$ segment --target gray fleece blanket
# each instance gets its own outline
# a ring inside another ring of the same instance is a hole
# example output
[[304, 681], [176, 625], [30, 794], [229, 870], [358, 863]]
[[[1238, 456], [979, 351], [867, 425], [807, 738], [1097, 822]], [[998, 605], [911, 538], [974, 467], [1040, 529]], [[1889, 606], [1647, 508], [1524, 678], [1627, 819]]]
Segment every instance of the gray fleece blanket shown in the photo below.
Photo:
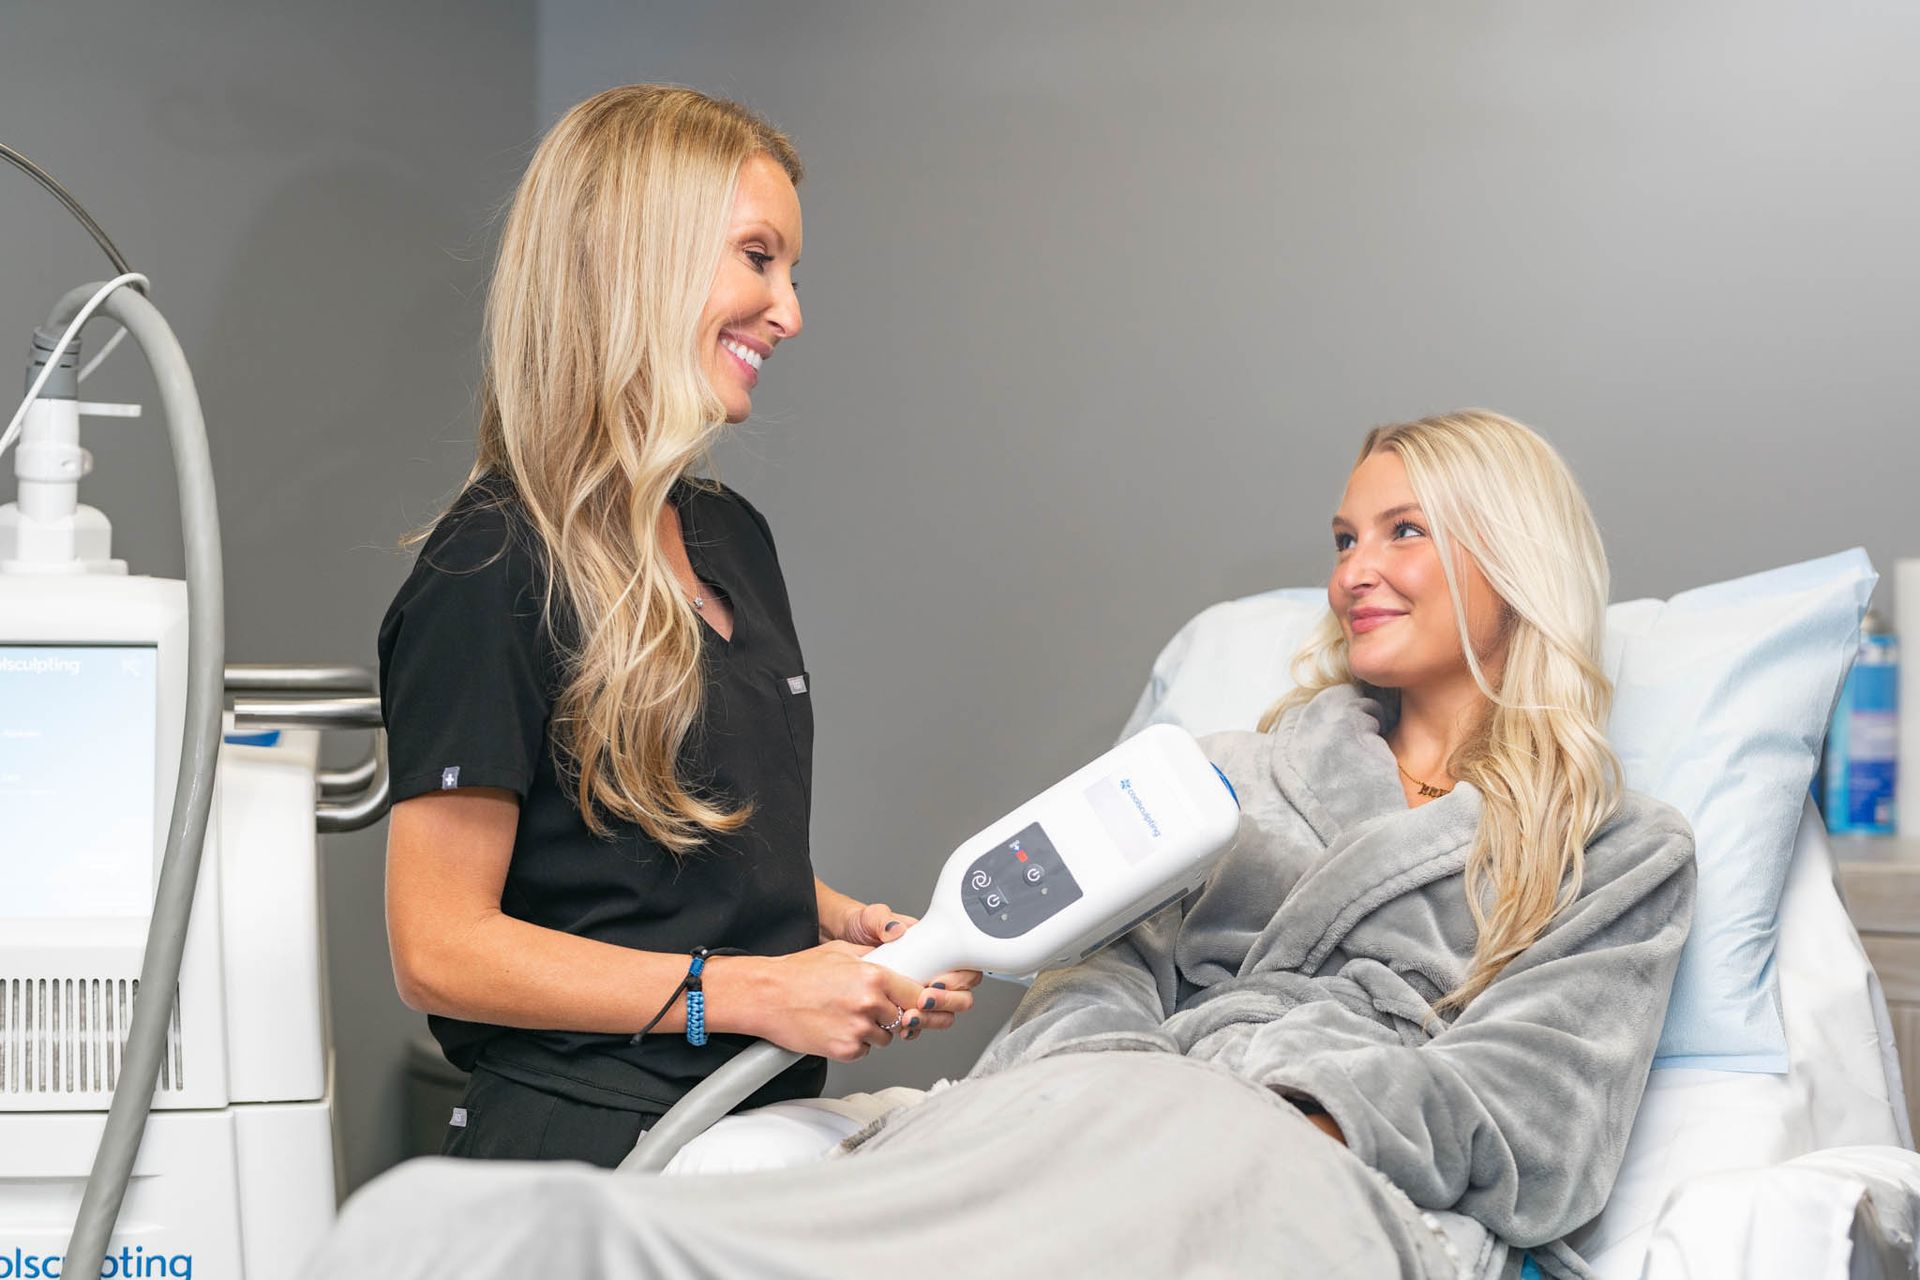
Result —
[[[1463, 977], [1475, 938], [1460, 876], [1481, 809], [1472, 787], [1407, 810], [1376, 703], [1345, 687], [1324, 692], [1269, 735], [1223, 734], [1206, 743], [1243, 801], [1241, 836], [1204, 890], [1081, 966], [1041, 978], [970, 1079], [886, 1120], [830, 1163], [771, 1174], [678, 1178], [608, 1174], [583, 1167], [417, 1161], [361, 1191], [309, 1276], [829, 1277], [904, 1266], [925, 1277], [1191, 1276], [1512, 1277], [1528, 1248], [1549, 1276], [1583, 1276], [1587, 1269], [1560, 1238], [1598, 1213], [1612, 1185], [1650, 1064], [1693, 901], [1692, 837], [1678, 813], [1633, 795], [1587, 851], [1584, 891], [1543, 936], [1449, 1025], [1430, 1006]], [[1288, 1099], [1312, 1099], [1341, 1125], [1346, 1149], [1309, 1126]]]
[[1341, 1280], [1450, 1280], [1485, 1259], [1446, 1242], [1394, 1187], [1317, 1131], [1280, 1098], [1211, 1065], [1167, 1054], [1064, 1055], [937, 1093], [886, 1123], [853, 1154], [798, 1168], [754, 1174], [672, 1177], [609, 1173], [576, 1163], [544, 1164], [436, 1159], [412, 1162], [372, 1183], [349, 1202], [338, 1229], [305, 1273], [313, 1280], [521, 1280], [534, 1276], [623, 1280], [822, 1280], [899, 1275], [1007, 1280], [1074, 1280], [1091, 1277]]

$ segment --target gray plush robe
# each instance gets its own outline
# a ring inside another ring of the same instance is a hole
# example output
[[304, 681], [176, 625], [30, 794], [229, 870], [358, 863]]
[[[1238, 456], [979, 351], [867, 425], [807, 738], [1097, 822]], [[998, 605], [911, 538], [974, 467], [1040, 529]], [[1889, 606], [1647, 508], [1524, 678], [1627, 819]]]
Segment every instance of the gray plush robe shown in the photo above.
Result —
[[[1449, 1027], [1428, 1006], [1462, 977], [1475, 939], [1460, 875], [1481, 807], [1472, 787], [1408, 811], [1373, 702], [1335, 688], [1291, 716], [1274, 735], [1230, 734], [1208, 740], [1245, 806], [1240, 839], [1203, 890], [1080, 967], [1041, 979], [973, 1077], [879, 1123], [827, 1164], [738, 1176], [619, 1175], [580, 1166], [417, 1160], [363, 1188], [306, 1274], [313, 1279], [550, 1276], [805, 1280], [908, 1269], [916, 1276], [1056, 1280], [1063, 1276], [1345, 1279], [1515, 1276], [1527, 1245], [1550, 1276], [1583, 1276], [1586, 1268], [1557, 1239], [1598, 1212], [1611, 1186], [1651, 1060], [1693, 898], [1691, 835], [1677, 813], [1634, 796], [1589, 849], [1581, 898]], [[1282, 1095], [1312, 1096], [1341, 1124], [1351, 1151], [1312, 1128]]]
[[1206, 740], [1207, 751], [1229, 776], [1244, 806], [1240, 836], [1203, 891], [1078, 967], [1042, 976], [975, 1073], [992, 1073], [1069, 1049], [1149, 1049], [1212, 1061], [1248, 1081], [1319, 1103], [1338, 1123], [1352, 1152], [1426, 1209], [1460, 1212], [1515, 1246], [1556, 1241], [1599, 1213], [1611, 1188], [1650, 1067], [1691, 913], [1694, 885], [1691, 829], [1674, 809], [1632, 793], [1587, 850], [1580, 898], [1448, 1026], [1433, 1017], [1430, 1005], [1465, 976], [1476, 936], [1461, 876], [1483, 805], [1469, 783], [1417, 809], [1407, 809], [1376, 701], [1339, 686], [1293, 712], [1271, 734], [1225, 733]]

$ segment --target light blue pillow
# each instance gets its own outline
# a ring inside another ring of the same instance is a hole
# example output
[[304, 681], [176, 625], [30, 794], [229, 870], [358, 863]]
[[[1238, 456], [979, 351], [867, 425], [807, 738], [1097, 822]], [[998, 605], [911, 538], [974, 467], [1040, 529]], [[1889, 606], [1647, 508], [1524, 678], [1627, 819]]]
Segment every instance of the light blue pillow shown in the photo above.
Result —
[[1865, 551], [1856, 550], [1682, 593], [1665, 602], [1637, 601], [1609, 609], [1606, 655], [1617, 688], [1609, 736], [1623, 761], [1628, 786], [1680, 808], [1695, 828], [1699, 884], [1693, 929], [1680, 963], [1659, 1051], [1659, 1065], [1784, 1072], [1788, 1066], [1773, 966], [1776, 918], [1799, 823], [1834, 703], [1858, 645], [1859, 625], [1877, 578]]
[[[1628, 786], [1676, 806], [1695, 827], [1699, 885], [1693, 929], [1683, 954], [1658, 1052], [1660, 1064], [1782, 1073], [1788, 1064], [1774, 972], [1776, 919], [1802, 811], [1832, 707], [1857, 645], [1860, 620], [1877, 577], [1864, 551], [1856, 550], [1682, 593], [1669, 601], [1643, 600], [1614, 605], [1608, 611], [1605, 653], [1617, 697], [1608, 733], [1623, 762]], [[1289, 660], [1327, 608], [1323, 588], [1276, 590], [1214, 606], [1193, 618], [1162, 651], [1126, 730], [1169, 721], [1197, 733], [1253, 727], [1261, 713], [1292, 685]]]

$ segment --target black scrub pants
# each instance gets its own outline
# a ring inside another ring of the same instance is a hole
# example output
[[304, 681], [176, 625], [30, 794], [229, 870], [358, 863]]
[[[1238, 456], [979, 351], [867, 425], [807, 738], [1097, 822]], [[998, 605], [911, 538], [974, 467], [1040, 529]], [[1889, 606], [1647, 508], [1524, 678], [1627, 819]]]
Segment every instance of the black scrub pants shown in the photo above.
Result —
[[537, 1160], [580, 1160], [608, 1169], [618, 1166], [658, 1115], [598, 1106], [565, 1098], [508, 1078], [480, 1065], [474, 1070], [459, 1108], [453, 1113], [441, 1151], [444, 1156], [486, 1159]]

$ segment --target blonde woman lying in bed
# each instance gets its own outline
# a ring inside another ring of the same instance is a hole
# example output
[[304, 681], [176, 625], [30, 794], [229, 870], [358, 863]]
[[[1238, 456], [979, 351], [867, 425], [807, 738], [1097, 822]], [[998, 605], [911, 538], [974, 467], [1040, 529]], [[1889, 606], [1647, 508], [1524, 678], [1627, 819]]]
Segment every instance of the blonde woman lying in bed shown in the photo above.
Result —
[[[1495, 414], [1468, 411], [1377, 430], [1368, 436], [1334, 517], [1328, 617], [1296, 661], [1300, 686], [1250, 731], [1205, 740], [1244, 804], [1241, 835], [1204, 890], [1078, 967], [1042, 976], [971, 1078], [880, 1124], [832, 1164], [739, 1178], [558, 1180], [540, 1202], [565, 1222], [505, 1212], [529, 1187], [423, 1181], [395, 1202], [444, 1205], [451, 1221], [497, 1223], [474, 1258], [497, 1268], [562, 1251], [607, 1275], [815, 1277], [850, 1273], [907, 1259], [925, 1276], [1515, 1276], [1527, 1262], [1556, 1277], [1587, 1273], [1560, 1239], [1599, 1212], [1613, 1183], [1654, 1051], [1693, 901], [1692, 835], [1674, 810], [1621, 789], [1619, 766], [1603, 735], [1611, 693], [1598, 659], [1608, 571], [1591, 513], [1562, 460], [1530, 430]], [[362, 1239], [388, 1234], [363, 1218]]]

